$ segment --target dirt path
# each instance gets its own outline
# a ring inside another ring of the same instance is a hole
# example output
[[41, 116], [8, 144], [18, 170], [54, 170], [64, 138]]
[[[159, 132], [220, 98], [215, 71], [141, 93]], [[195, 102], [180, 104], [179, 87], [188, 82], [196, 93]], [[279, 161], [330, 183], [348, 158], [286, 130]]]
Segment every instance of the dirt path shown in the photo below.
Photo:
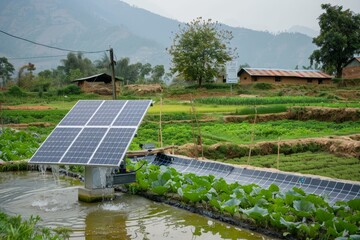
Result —
[[2, 106], [2, 109], [5, 110], [48, 110], [53, 108], [46, 106], [45, 106]]

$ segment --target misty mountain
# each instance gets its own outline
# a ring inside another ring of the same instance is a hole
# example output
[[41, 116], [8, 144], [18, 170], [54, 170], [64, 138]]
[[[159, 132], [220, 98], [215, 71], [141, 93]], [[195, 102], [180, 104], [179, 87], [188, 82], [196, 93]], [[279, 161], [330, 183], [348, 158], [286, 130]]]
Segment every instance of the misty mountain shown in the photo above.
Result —
[[[178, 31], [179, 22], [130, 5], [118, 0], [54, 0], [50, 1], [34, 0], [1, 0], [0, 5], [0, 29], [10, 33], [36, 42], [67, 49], [89, 51], [107, 50], [111, 46], [114, 50], [116, 58], [128, 57], [134, 62], [148, 62], [153, 65], [160, 64], [169, 66], [170, 58], [165, 49], [171, 45], [173, 33]], [[236, 28], [223, 25], [227, 29], [232, 31], [234, 38], [231, 44], [238, 49], [239, 63], [247, 63], [252, 67], [293, 68], [297, 66], [309, 65], [308, 57], [315, 48], [310, 37], [299, 33], [283, 33], [275, 35], [267, 32], [255, 31], [243, 28]], [[53, 68], [60, 64], [60, 59], [64, 59], [67, 52], [46, 48], [12, 38], [0, 32], [0, 56], [6, 56], [17, 68], [26, 62], [32, 62], [40, 69]], [[101, 58], [105, 53], [85, 54], [85, 56], [93, 60]], [[45, 58], [33, 58], [41, 56], [58, 56]], [[13, 59], [25, 57], [34, 57], [30, 59]]]
[[313, 38], [319, 35], [319, 31], [314, 30], [314, 29], [303, 26], [302, 26], [297, 25], [293, 26], [286, 31], [296, 33], [301, 33], [306, 35], [312, 38]]

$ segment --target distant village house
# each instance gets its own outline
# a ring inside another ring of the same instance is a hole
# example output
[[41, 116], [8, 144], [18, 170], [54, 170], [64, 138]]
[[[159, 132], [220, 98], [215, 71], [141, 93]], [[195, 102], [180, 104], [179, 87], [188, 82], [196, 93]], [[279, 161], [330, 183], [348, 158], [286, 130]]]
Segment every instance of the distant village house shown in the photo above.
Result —
[[[89, 93], [93, 93], [103, 95], [112, 95], [112, 76], [105, 73], [100, 73], [102, 74], [98, 74], [74, 80], [72, 82], [77, 84], [81, 89], [84, 92]], [[117, 94], [119, 93], [120, 87], [119, 83], [121, 79], [117, 78], [115, 78], [115, 79]]]
[[347, 79], [360, 79], [360, 57], [355, 57], [347, 63], [344, 67], [342, 71], [342, 78]]
[[296, 84], [326, 84], [331, 83], [332, 76], [329, 75], [321, 71], [315, 70], [284, 70], [278, 69], [256, 68], [243, 68], [238, 72], [238, 76], [240, 79], [240, 83], [241, 85], [245, 84], [249, 84], [258, 82], [267, 83], [273, 83]]

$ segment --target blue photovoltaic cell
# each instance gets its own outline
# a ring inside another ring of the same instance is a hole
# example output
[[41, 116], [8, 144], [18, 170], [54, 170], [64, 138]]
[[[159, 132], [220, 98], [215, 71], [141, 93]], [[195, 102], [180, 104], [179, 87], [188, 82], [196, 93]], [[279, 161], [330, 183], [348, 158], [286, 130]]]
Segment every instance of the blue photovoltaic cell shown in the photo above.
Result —
[[109, 165], [118, 166], [124, 155], [135, 133], [136, 129], [132, 128], [113, 128], [109, 130], [109, 131], [98, 148], [90, 162], [89, 165]]
[[81, 128], [56, 128], [41, 146], [35, 154], [29, 161], [31, 163], [58, 163], [61, 158], [67, 149], [81, 130]]
[[75, 105], [54, 130], [31, 159], [29, 163], [54, 164], [98, 165], [107, 166], [118, 166], [123, 158], [132, 140], [139, 125], [151, 103], [151, 100], [112, 100], [108, 101], [102, 100], [81, 100]]
[[65, 117], [60, 123], [59, 126], [84, 126], [89, 120], [98, 108], [102, 103], [104, 101], [96, 100], [92, 100], [88, 101], [79, 101], [74, 107]]
[[85, 128], [76, 139], [61, 161], [61, 163], [82, 164], [87, 164], [90, 158], [93, 154], [107, 130], [107, 128]]
[[137, 127], [145, 114], [148, 107], [150, 106], [151, 102], [150, 100], [135, 100], [131, 101], [128, 101], [124, 108], [121, 112], [120, 114], [113, 124], [113, 126], [135, 126]]
[[101, 106], [101, 107], [91, 119], [89, 123], [88, 122], [88, 126], [108, 126], [113, 122], [115, 118], [121, 110], [126, 102], [127, 101], [116, 100], [118, 101], [105, 101]]

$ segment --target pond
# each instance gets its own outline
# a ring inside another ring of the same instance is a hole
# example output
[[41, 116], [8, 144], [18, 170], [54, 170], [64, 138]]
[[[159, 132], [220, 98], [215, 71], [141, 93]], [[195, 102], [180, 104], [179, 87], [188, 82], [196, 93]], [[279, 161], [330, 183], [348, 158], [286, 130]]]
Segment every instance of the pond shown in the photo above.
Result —
[[241, 239], [254, 240], [258, 239], [267, 240], [274, 239], [269, 237], [199, 215], [161, 203], [157, 203], [136, 195], [117, 193], [116, 200], [90, 204], [77, 201], [77, 188], [82, 184], [70, 178], [56, 178], [51, 173], [29, 172], [2, 172], [0, 176], [0, 210], [12, 215], [21, 214], [24, 218], [28, 218], [32, 215], [39, 215], [42, 219], [41, 224], [48, 227], [64, 226], [72, 229], [71, 239], [197, 239], [204, 239], [208, 240], [217, 239]]

